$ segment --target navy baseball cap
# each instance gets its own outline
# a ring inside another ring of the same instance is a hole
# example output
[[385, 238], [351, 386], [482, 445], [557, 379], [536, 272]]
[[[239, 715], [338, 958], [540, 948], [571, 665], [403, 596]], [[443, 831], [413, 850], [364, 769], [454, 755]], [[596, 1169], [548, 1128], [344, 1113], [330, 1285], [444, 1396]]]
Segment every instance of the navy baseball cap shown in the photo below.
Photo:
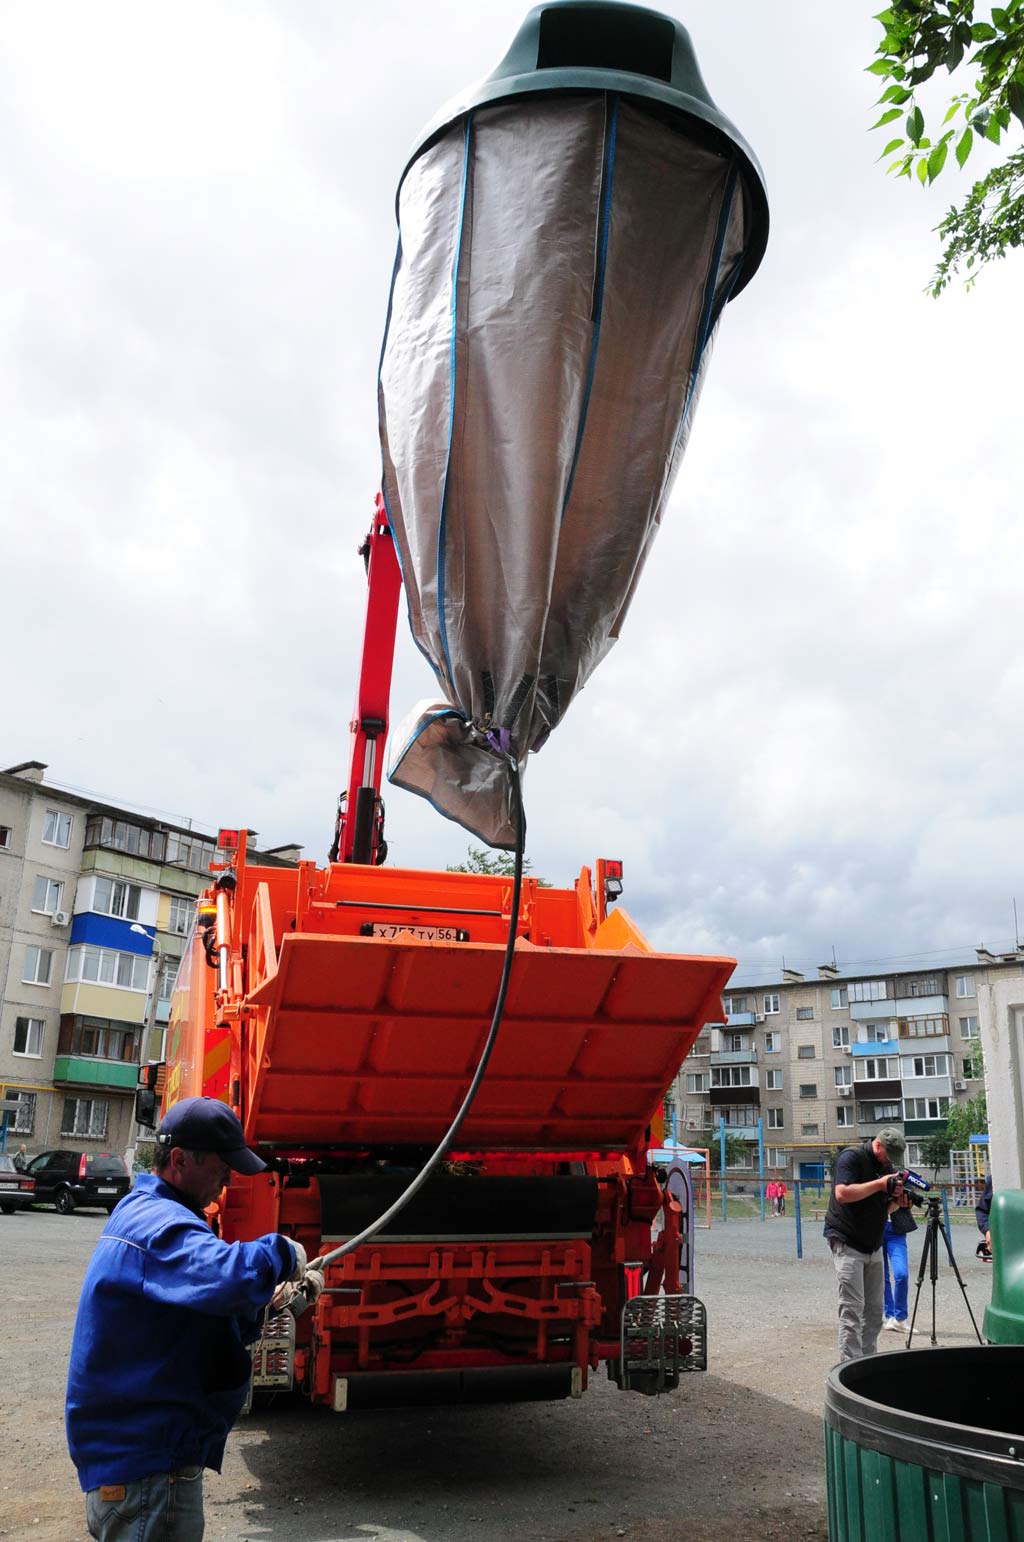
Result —
[[246, 1146], [243, 1128], [237, 1116], [225, 1102], [206, 1096], [185, 1098], [171, 1106], [161, 1122], [156, 1134], [157, 1145], [166, 1148], [176, 1146], [187, 1150], [218, 1153], [233, 1171], [246, 1175], [253, 1175], [265, 1170], [266, 1164]]

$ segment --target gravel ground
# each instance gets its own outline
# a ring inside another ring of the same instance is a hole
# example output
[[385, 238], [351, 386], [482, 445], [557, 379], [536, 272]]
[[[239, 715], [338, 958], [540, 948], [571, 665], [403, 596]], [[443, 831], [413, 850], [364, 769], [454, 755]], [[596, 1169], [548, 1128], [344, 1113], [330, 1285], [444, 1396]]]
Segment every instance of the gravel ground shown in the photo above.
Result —
[[[207, 1476], [207, 1538], [219, 1542], [589, 1542], [624, 1536], [636, 1542], [736, 1542], [747, 1538], [826, 1539], [821, 1417], [822, 1383], [835, 1358], [835, 1290], [831, 1261], [817, 1225], [804, 1228], [805, 1259], [796, 1261], [792, 1217], [779, 1220], [733, 1220], [698, 1233], [697, 1287], [711, 1318], [709, 1372], [687, 1378], [676, 1393], [656, 1400], [620, 1393], [597, 1375], [581, 1402], [335, 1415], [284, 1399], [241, 1423], [230, 1440], [223, 1474]], [[8, 1288], [0, 1364], [3, 1388], [0, 1537], [44, 1542], [87, 1542], [81, 1499], [64, 1444], [61, 1401], [76, 1298], [85, 1266], [105, 1216], [39, 1211], [0, 1219]], [[973, 1332], [959, 1288], [943, 1256], [937, 1292], [938, 1340], [944, 1345], [969, 1344]], [[989, 1296], [989, 1270], [974, 1258], [975, 1233], [958, 1227], [952, 1238], [979, 1326]], [[925, 1281], [914, 1352], [928, 1352], [931, 1289]], [[911, 1237], [911, 1303], [921, 1247], [921, 1231]], [[884, 1350], [902, 1349], [902, 1340], [887, 1332]]]

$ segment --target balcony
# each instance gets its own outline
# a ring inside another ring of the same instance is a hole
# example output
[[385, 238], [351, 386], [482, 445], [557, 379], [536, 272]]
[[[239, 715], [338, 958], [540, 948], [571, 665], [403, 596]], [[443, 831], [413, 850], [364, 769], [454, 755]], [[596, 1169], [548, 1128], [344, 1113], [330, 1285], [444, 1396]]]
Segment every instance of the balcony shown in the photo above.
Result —
[[62, 1083], [101, 1088], [109, 1090], [134, 1090], [137, 1085], [139, 1072], [137, 1063], [107, 1060], [90, 1057], [65, 1054], [56, 1056], [54, 1063], [53, 1080], [55, 1084]]
[[885, 1021], [896, 1016], [896, 1001], [892, 998], [863, 1002], [850, 1002], [848, 1008], [851, 1018], [855, 1021]]
[[747, 1064], [758, 1064], [758, 1052], [755, 1048], [746, 1050], [718, 1051], [711, 1052], [710, 1062], [712, 1066]]
[[879, 1013], [878, 1016], [919, 1017], [944, 1016], [948, 1014], [949, 1008], [948, 996], [940, 995], [898, 997], [895, 1001], [895, 1010], [890, 1013]]
[[726, 1019], [727, 1026], [731, 1028], [754, 1027], [756, 1024], [756, 1017], [754, 1012], [743, 1012], [729, 1014]]
[[892, 1038], [878, 1041], [856, 1042], [850, 1045], [851, 1054], [856, 1057], [884, 1057], [906, 1053], [906, 1040], [902, 1044], [897, 1038]]

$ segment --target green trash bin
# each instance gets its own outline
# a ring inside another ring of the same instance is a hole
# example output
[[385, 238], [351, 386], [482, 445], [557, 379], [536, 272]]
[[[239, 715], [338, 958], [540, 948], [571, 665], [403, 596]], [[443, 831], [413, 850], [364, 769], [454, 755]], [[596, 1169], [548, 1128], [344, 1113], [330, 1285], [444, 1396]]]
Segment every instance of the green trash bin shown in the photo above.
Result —
[[1001, 1190], [994, 1194], [989, 1218], [992, 1237], [992, 1297], [984, 1317], [984, 1334], [989, 1343], [1024, 1345], [1024, 1190]]
[[825, 1402], [825, 1442], [830, 1542], [1024, 1542], [1024, 1346], [980, 1346], [910, 1351], [878, 1355], [836, 1366], [827, 1378]]

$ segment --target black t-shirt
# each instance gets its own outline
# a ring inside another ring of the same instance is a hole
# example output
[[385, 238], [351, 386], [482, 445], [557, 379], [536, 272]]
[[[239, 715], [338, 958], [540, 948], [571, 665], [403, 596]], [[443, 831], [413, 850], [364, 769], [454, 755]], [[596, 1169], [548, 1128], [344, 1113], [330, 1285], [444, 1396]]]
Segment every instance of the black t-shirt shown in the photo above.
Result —
[[881, 1245], [888, 1213], [889, 1197], [884, 1190], [857, 1201], [839, 1202], [835, 1194], [836, 1185], [868, 1182], [892, 1170], [891, 1164], [875, 1157], [870, 1141], [861, 1145], [845, 1148], [837, 1159], [834, 1171], [832, 1192], [824, 1224], [825, 1238], [834, 1237], [865, 1253], [874, 1253]]

